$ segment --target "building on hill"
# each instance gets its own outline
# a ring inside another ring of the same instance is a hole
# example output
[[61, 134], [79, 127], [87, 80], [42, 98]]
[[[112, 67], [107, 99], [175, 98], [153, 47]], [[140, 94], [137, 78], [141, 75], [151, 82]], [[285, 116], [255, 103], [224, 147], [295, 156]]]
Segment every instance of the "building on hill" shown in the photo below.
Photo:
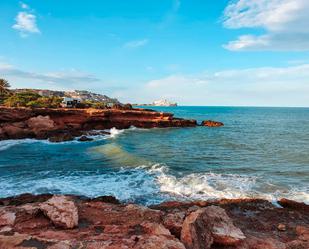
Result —
[[177, 106], [177, 103], [175, 102], [171, 102], [165, 99], [163, 100], [158, 100], [153, 102], [152, 105], [153, 106]]

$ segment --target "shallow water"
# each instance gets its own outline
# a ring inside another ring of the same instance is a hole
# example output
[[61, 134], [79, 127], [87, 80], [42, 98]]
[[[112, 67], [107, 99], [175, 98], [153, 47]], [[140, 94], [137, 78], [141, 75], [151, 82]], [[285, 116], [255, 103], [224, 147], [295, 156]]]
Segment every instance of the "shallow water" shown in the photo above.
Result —
[[303, 108], [190, 107], [189, 107], [156, 108], [157, 109], [174, 113], [178, 117], [191, 118], [199, 120], [211, 119], [224, 122], [226, 126], [219, 128], [198, 127], [194, 128], [140, 129], [133, 128], [123, 131], [112, 129], [112, 136], [97, 136], [93, 142], [81, 143], [76, 141], [57, 144], [34, 140], [0, 141], [0, 196], [4, 197], [27, 192], [36, 193], [65, 193], [90, 196], [113, 195], [125, 202], [133, 201], [144, 204], [151, 204], [173, 199], [193, 199], [259, 197], [275, 200], [282, 197], [309, 202], [309, 108]]

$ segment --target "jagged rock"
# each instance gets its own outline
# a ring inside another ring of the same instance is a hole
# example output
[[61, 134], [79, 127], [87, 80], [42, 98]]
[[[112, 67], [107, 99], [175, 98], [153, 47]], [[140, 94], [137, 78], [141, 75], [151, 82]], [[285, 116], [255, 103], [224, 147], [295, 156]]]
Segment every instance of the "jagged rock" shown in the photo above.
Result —
[[176, 236], [178, 238], [180, 238], [181, 232], [182, 227], [185, 216], [185, 213], [183, 212], [176, 212], [174, 213], [166, 214], [163, 218], [163, 222], [164, 226], [170, 230], [172, 234]]
[[201, 126], [214, 127], [218, 127], [223, 126], [225, 125], [221, 122], [214, 121], [210, 120], [204, 120], [206, 121], [202, 121]]
[[86, 136], [82, 136], [77, 140], [81, 142], [93, 141], [93, 138], [90, 138]]
[[57, 143], [61, 142], [70, 141], [74, 140], [74, 136], [73, 138], [72, 134], [68, 133], [61, 133], [56, 135], [55, 135], [49, 138], [49, 141], [52, 142]]
[[78, 224], [78, 210], [73, 200], [68, 197], [64, 196], [53, 196], [52, 198], [43, 203], [39, 205], [40, 210], [42, 210], [47, 217], [52, 221], [55, 226], [64, 228], [68, 229], [76, 227]]
[[205, 210], [204, 209], [200, 209], [194, 212], [193, 212], [185, 218], [182, 228], [181, 233], [181, 241], [183, 242], [187, 249], [206, 249], [210, 248], [213, 243], [213, 238], [211, 234], [210, 230], [207, 226], [208, 224], [203, 220], [202, 216]]
[[181, 241], [185, 244], [187, 248], [192, 249], [206, 249], [211, 247], [213, 243], [220, 245], [236, 245], [246, 238], [245, 237], [241, 230], [233, 225], [232, 220], [228, 216], [225, 211], [225, 210], [217, 206], [210, 206], [205, 208], [199, 209], [187, 216], [183, 224], [183, 227], [181, 233]]
[[190, 120], [174, 118], [172, 114], [153, 111], [149, 111], [142, 109], [133, 109], [128, 105], [124, 107], [120, 105], [118, 109], [68, 109], [60, 108], [56, 109], [44, 108], [10, 108], [0, 106], [0, 139], [34, 138], [43, 139], [50, 138], [51, 141], [58, 142], [72, 140], [65, 134], [69, 133], [73, 136], [80, 136], [82, 132], [94, 130], [101, 130], [110, 129], [114, 127], [118, 129], [126, 129], [132, 126], [141, 128], [168, 127], [193, 127], [197, 125], [196, 120]]

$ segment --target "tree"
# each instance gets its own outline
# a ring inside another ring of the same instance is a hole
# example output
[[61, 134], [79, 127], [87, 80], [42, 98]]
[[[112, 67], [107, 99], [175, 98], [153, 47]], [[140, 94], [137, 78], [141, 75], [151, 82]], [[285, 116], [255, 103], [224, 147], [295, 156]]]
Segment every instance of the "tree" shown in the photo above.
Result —
[[29, 102], [38, 100], [41, 96], [38, 94], [30, 91], [26, 91], [24, 92], [16, 93], [5, 100], [4, 103], [6, 106], [13, 107], [26, 107]]
[[0, 94], [3, 95], [9, 94], [9, 92], [10, 92], [8, 88], [10, 88], [10, 85], [7, 80], [0, 78]]

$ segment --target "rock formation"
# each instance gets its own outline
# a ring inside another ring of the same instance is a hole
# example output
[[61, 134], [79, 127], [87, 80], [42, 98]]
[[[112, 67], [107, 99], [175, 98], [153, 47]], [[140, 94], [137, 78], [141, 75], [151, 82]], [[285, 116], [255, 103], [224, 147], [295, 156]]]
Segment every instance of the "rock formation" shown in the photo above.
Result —
[[109, 129], [114, 127], [118, 129], [125, 129], [133, 126], [141, 128], [166, 127], [192, 127], [196, 126], [196, 121], [174, 118], [173, 114], [141, 109], [136, 109], [128, 108], [124, 110], [122, 109], [53, 109], [39, 108], [35, 109], [25, 108], [12, 108], [0, 107], [0, 140], [9, 139], [34, 138], [39, 139], [45, 139], [50, 138], [51, 141], [56, 142], [72, 140], [75, 136], [80, 136], [91, 130], [98, 130]]
[[202, 121], [201, 126], [214, 127], [218, 127], [223, 126], [225, 125], [221, 122], [209, 120], [204, 120], [206, 121]]
[[[145, 207], [134, 204], [122, 204], [113, 197], [102, 197], [91, 199], [85, 197], [50, 195], [50, 194], [35, 196], [28, 194], [15, 197], [0, 199], [0, 249], [27, 248], [64, 249], [82, 248], [89, 249], [116, 249], [120, 248], [135, 249], [204, 249], [208, 248], [215, 249], [309, 249], [309, 214], [307, 210], [307, 205], [285, 200], [289, 205], [283, 208], [275, 206], [268, 201], [252, 199], [209, 201], [198, 201], [189, 203], [177, 202], [169, 202], [149, 207]], [[277, 230], [279, 224], [285, 225], [285, 229]]]

